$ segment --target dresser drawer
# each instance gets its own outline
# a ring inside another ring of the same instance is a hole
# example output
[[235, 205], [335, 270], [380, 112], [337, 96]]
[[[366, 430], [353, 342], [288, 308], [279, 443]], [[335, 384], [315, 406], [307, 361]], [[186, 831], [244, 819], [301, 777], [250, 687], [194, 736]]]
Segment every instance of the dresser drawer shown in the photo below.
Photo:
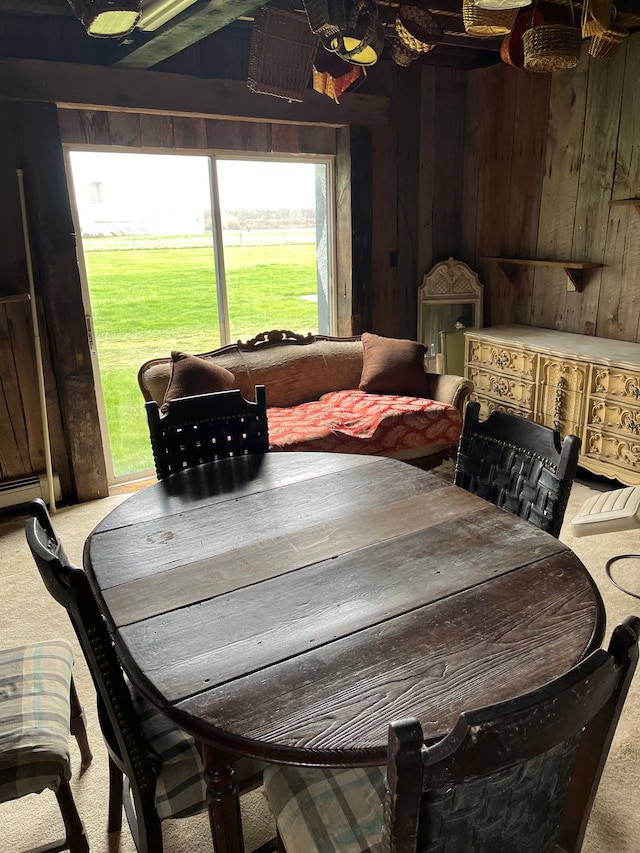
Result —
[[537, 354], [525, 351], [517, 347], [503, 346], [485, 341], [471, 338], [468, 341], [467, 359], [469, 367], [473, 365], [482, 366], [511, 375], [515, 375], [534, 380], [536, 373]]
[[477, 396], [474, 391], [469, 398], [476, 401], [480, 404], [480, 420], [485, 421], [493, 411], [498, 411], [520, 416], [531, 421], [533, 417], [531, 412], [512, 404], [502, 401], [495, 400], [482, 396]]
[[584, 396], [578, 392], [567, 390], [560, 381], [556, 387], [542, 386], [539, 390], [536, 419], [550, 427], [561, 430], [560, 424], [570, 422], [577, 427], [578, 431], [576, 434], [580, 434], [581, 430], [580, 426], [583, 422]]
[[594, 366], [591, 383], [591, 394], [629, 403], [635, 402], [640, 405], [640, 371], [625, 371], [619, 368]]
[[468, 366], [468, 377], [474, 384], [475, 391], [479, 397], [484, 396], [491, 398], [506, 405], [513, 404], [529, 412], [533, 412], [535, 387], [533, 383], [517, 376], [506, 375], [502, 373], [494, 373], [472, 364]]
[[540, 384], [550, 386], [554, 389], [559, 387], [566, 391], [582, 393], [588, 385], [589, 364], [570, 361], [544, 355], [540, 355], [538, 379]]
[[[586, 430], [586, 439], [582, 451], [586, 466], [600, 474], [600, 468], [588, 465], [589, 460], [605, 465], [609, 472], [607, 476], [612, 476], [627, 484], [634, 484], [640, 481], [640, 437], [624, 438], [589, 425]], [[630, 477], [630, 472], [633, 472], [634, 476]]]
[[592, 397], [589, 402], [587, 415], [589, 425], [601, 430], [618, 434], [625, 437], [634, 436], [640, 437], [640, 405], [625, 405], [611, 399], [603, 399]]

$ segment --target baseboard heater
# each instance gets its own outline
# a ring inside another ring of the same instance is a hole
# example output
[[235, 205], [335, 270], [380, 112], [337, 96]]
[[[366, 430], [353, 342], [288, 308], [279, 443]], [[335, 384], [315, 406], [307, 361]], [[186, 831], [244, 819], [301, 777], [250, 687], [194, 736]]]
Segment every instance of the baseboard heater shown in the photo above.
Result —
[[[49, 494], [48, 483], [46, 474], [37, 474], [27, 477], [0, 482], [0, 509], [27, 503], [35, 498], [41, 498], [47, 502]], [[56, 501], [61, 500], [61, 490], [58, 474], [53, 474], [54, 492]]]

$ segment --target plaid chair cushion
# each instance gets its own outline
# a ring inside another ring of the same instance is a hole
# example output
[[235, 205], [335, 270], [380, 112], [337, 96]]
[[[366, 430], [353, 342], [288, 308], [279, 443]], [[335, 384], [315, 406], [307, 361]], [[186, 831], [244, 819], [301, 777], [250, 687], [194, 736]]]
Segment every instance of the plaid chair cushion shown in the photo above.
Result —
[[383, 806], [386, 793], [385, 768], [377, 767], [358, 769], [333, 769], [270, 765], [265, 771], [263, 783], [264, 795], [276, 821], [278, 831], [288, 853], [382, 853]]
[[[160, 768], [156, 783], [156, 808], [160, 820], [185, 817], [197, 813], [207, 808], [206, 787], [203, 775], [204, 769], [202, 760], [193, 738], [159, 711], [140, 695], [134, 694], [134, 703], [144, 734]], [[236, 781], [241, 792], [247, 791], [260, 785], [265, 764], [244, 758], [236, 763]]]
[[70, 686], [73, 662], [73, 650], [65, 640], [53, 640], [0, 651], [0, 803], [32, 793], [39, 793], [46, 788], [57, 790], [61, 782], [71, 779], [69, 744], [70, 724]]

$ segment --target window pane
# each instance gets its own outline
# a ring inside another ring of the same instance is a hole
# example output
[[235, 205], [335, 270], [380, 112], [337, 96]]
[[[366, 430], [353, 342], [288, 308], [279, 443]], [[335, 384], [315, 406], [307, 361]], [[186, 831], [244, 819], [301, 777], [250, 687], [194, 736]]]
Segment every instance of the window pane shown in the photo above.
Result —
[[265, 330], [286, 329], [305, 334], [329, 331], [328, 298], [328, 266], [326, 200], [326, 164], [314, 163], [216, 159], [229, 319], [229, 337], [231, 341], [248, 339]]

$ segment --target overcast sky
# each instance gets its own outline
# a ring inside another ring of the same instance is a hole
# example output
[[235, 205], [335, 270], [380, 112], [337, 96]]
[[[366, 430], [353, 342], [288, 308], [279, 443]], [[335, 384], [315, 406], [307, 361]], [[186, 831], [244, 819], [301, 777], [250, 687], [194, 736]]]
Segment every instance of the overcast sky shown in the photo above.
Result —
[[[87, 191], [92, 183], [102, 182], [112, 195], [121, 196], [123, 205], [130, 207], [168, 204], [175, 208], [210, 209], [209, 158], [201, 156], [75, 151], [70, 154], [75, 191], [82, 206], [82, 193]], [[315, 208], [315, 166], [311, 163], [290, 163], [243, 160], [218, 160], [218, 176], [221, 207], [232, 209], [255, 208], [265, 209], [286, 208]]]

